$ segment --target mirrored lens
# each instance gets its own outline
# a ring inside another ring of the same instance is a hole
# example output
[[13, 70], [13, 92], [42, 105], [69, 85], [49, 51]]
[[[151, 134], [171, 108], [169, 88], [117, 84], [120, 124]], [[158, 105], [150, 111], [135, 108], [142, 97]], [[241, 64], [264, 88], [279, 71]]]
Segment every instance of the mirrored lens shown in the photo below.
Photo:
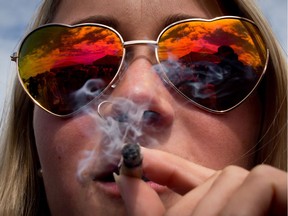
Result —
[[28, 35], [20, 47], [18, 64], [19, 74], [24, 86], [32, 98], [33, 98], [45, 109], [57, 115], [66, 115], [74, 112], [88, 103], [96, 97], [100, 95], [116, 75], [122, 60], [123, 52], [122, 42], [119, 36], [110, 29], [100, 26], [84, 26], [70, 27], [59, 25], [48, 25], [34, 31]]
[[250, 22], [245, 20], [228, 18], [211, 21], [192, 21], [180, 23], [175, 25], [163, 32], [159, 39], [158, 58], [169, 80], [179, 92], [199, 105], [213, 111], [224, 111], [230, 109], [238, 104], [248, 96], [258, 83], [265, 70], [267, 57], [267, 51], [258, 28]]

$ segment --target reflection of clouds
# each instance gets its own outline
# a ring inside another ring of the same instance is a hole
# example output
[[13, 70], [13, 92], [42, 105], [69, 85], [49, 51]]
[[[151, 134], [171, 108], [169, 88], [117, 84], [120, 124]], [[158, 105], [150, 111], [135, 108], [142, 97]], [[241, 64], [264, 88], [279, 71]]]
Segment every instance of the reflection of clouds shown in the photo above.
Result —
[[[52, 68], [76, 64], [90, 64], [97, 59], [104, 57], [106, 55], [118, 55], [122, 48], [121, 42], [117, 35], [112, 32], [112, 31], [94, 26], [87, 26], [68, 28], [70, 27], [50, 26], [40, 29], [32, 34], [25, 45], [29, 48], [30, 52], [25, 53], [26, 49], [24, 46], [23, 57], [19, 64], [24, 72], [23, 76], [26, 77], [29, 75], [24, 73], [26, 72], [33, 76], [39, 73], [43, 73], [50, 70]], [[37, 44], [33, 42], [37, 40]]]
[[[255, 45], [251, 37], [247, 32], [243, 25], [233, 25], [233, 28], [229, 28], [225, 27], [222, 29], [218, 28], [210, 35], [205, 36], [204, 39], [211, 44], [218, 46], [224, 45], [224, 44], [232, 47], [239, 56], [239, 57], [242, 61], [249, 62], [249, 64], [254, 65], [260, 64], [260, 60], [258, 57], [258, 52], [256, 48], [255, 50]], [[225, 41], [222, 40], [225, 39]]]
[[[95, 27], [86, 27], [85, 30], [83, 29], [81, 35], [82, 33], [82, 39], [81, 37], [80, 42], [83, 41], [92, 42], [92, 43], [96, 41], [106, 40], [106, 39], [110, 34], [111, 36], [111, 31], [107, 31], [106, 29], [96, 28], [95, 30]], [[79, 43], [77, 40], [76, 43]]]
[[226, 45], [233, 47], [241, 60], [247, 64], [255, 66], [261, 64], [258, 51], [259, 51], [259, 47], [262, 48], [261, 41], [256, 41], [253, 35], [258, 33], [255, 27], [251, 23], [234, 19], [220, 19], [212, 22], [194, 21], [187, 23], [183, 23], [172, 27], [166, 31], [160, 41], [161, 45], [159, 50], [161, 58], [168, 58], [167, 53], [165, 56], [165, 50], [172, 53], [179, 58], [193, 52], [209, 53], [212, 54], [216, 52], [219, 46]]
[[[33, 36], [38, 43], [34, 43], [34, 42], [30, 44], [32, 52], [38, 53], [39, 48], [46, 51], [43, 52], [43, 56], [37, 56], [40, 57], [44, 57], [52, 54], [55, 50], [60, 49], [61, 51], [72, 52], [77, 50], [73, 47], [78, 45], [78, 50], [81, 44], [83, 44], [89, 43], [94, 43], [98, 40], [104, 40], [106, 36], [105, 35], [101, 35], [102, 29], [100, 30], [93, 28], [89, 27], [83, 28], [72, 28], [56, 26], [50, 26], [40, 30], [36, 32]], [[83, 41], [87, 41], [86, 43]]]
[[[107, 33], [105, 33], [105, 30], [97, 27], [91, 27], [88, 26], [84, 27], [80, 27], [70, 28], [66, 28], [64, 32], [64, 35], [61, 36], [62, 41], [60, 42], [64, 45], [71, 45], [81, 43], [84, 41], [94, 42], [96, 41], [103, 40], [107, 37]], [[69, 40], [66, 40], [66, 36], [67, 38]]]

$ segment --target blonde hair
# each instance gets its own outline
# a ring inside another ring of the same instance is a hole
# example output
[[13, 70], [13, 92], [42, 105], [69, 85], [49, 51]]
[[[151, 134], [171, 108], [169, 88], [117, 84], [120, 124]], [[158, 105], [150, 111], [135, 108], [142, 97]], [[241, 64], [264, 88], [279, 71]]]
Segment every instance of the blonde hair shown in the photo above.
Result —
[[265, 96], [263, 106], [264, 106], [263, 111], [264, 112], [262, 129], [256, 151], [255, 164], [260, 164], [265, 163], [281, 169], [287, 171], [287, 66], [286, 55], [275, 37], [269, 24], [260, 12], [257, 6], [249, 0], [242, 1], [238, 0], [236, 2], [248, 18], [253, 20], [259, 28], [263, 35], [270, 53], [270, 61], [269, 61], [265, 79], [262, 85], [264, 85]]
[[[49, 210], [42, 180], [37, 175], [37, 171], [40, 166], [35, 145], [33, 126], [33, 109], [34, 105], [24, 92], [17, 79], [14, 82], [13, 94], [10, 103], [6, 103], [6, 108], [3, 113], [1, 124], [0, 177], [0, 215], [49, 215]], [[286, 161], [287, 141], [287, 68], [285, 56], [269, 26], [252, 0], [218, 0], [219, 4], [222, 10], [233, 15], [245, 16], [255, 21], [262, 32], [270, 52], [270, 58], [269, 65], [266, 76], [262, 83], [264, 93], [265, 97], [263, 99], [264, 112], [262, 129], [257, 146], [250, 154], [255, 154], [255, 164], [266, 163], [287, 171]], [[53, 18], [60, 0], [46, 0], [40, 7], [32, 28], [34, 28], [45, 23], [49, 23]], [[230, 8], [236, 8], [233, 12]]]

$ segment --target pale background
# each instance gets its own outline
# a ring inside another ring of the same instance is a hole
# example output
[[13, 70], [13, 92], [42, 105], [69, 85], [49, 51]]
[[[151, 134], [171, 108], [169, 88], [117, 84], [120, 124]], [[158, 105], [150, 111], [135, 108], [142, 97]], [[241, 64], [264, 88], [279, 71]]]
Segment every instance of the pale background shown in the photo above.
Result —
[[[9, 80], [11, 73], [15, 73], [15, 66], [14, 62], [10, 63], [10, 56], [15, 50], [18, 44], [22, 37], [25, 33], [25, 30], [36, 8], [39, 4], [40, 0], [0, 0], [0, 78], [0, 118], [2, 111], [6, 90], [10, 88], [10, 82]], [[264, 13], [267, 17], [279, 39], [286, 53], [287, 53], [287, 0], [257, 0]]]

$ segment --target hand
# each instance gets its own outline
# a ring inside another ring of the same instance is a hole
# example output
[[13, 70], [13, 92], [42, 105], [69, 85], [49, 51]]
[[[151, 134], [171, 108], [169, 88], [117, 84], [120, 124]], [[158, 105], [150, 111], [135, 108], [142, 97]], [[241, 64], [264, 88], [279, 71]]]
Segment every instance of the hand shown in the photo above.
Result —
[[207, 215], [251, 215], [255, 216], [266, 215], [287, 215], [287, 173], [272, 167], [264, 165], [258, 166], [250, 171], [234, 166], [230, 166], [220, 171], [215, 171], [198, 165], [179, 157], [162, 151], [142, 148], [142, 152], [144, 156], [143, 166], [145, 175], [151, 180], [162, 185], [165, 185], [177, 193], [182, 195], [181, 199], [168, 209], [166, 209], [157, 193], [148, 185], [140, 179], [120, 175], [116, 179], [119, 188], [129, 215], [145, 216], [150, 215], [156, 216], [161, 215]]

